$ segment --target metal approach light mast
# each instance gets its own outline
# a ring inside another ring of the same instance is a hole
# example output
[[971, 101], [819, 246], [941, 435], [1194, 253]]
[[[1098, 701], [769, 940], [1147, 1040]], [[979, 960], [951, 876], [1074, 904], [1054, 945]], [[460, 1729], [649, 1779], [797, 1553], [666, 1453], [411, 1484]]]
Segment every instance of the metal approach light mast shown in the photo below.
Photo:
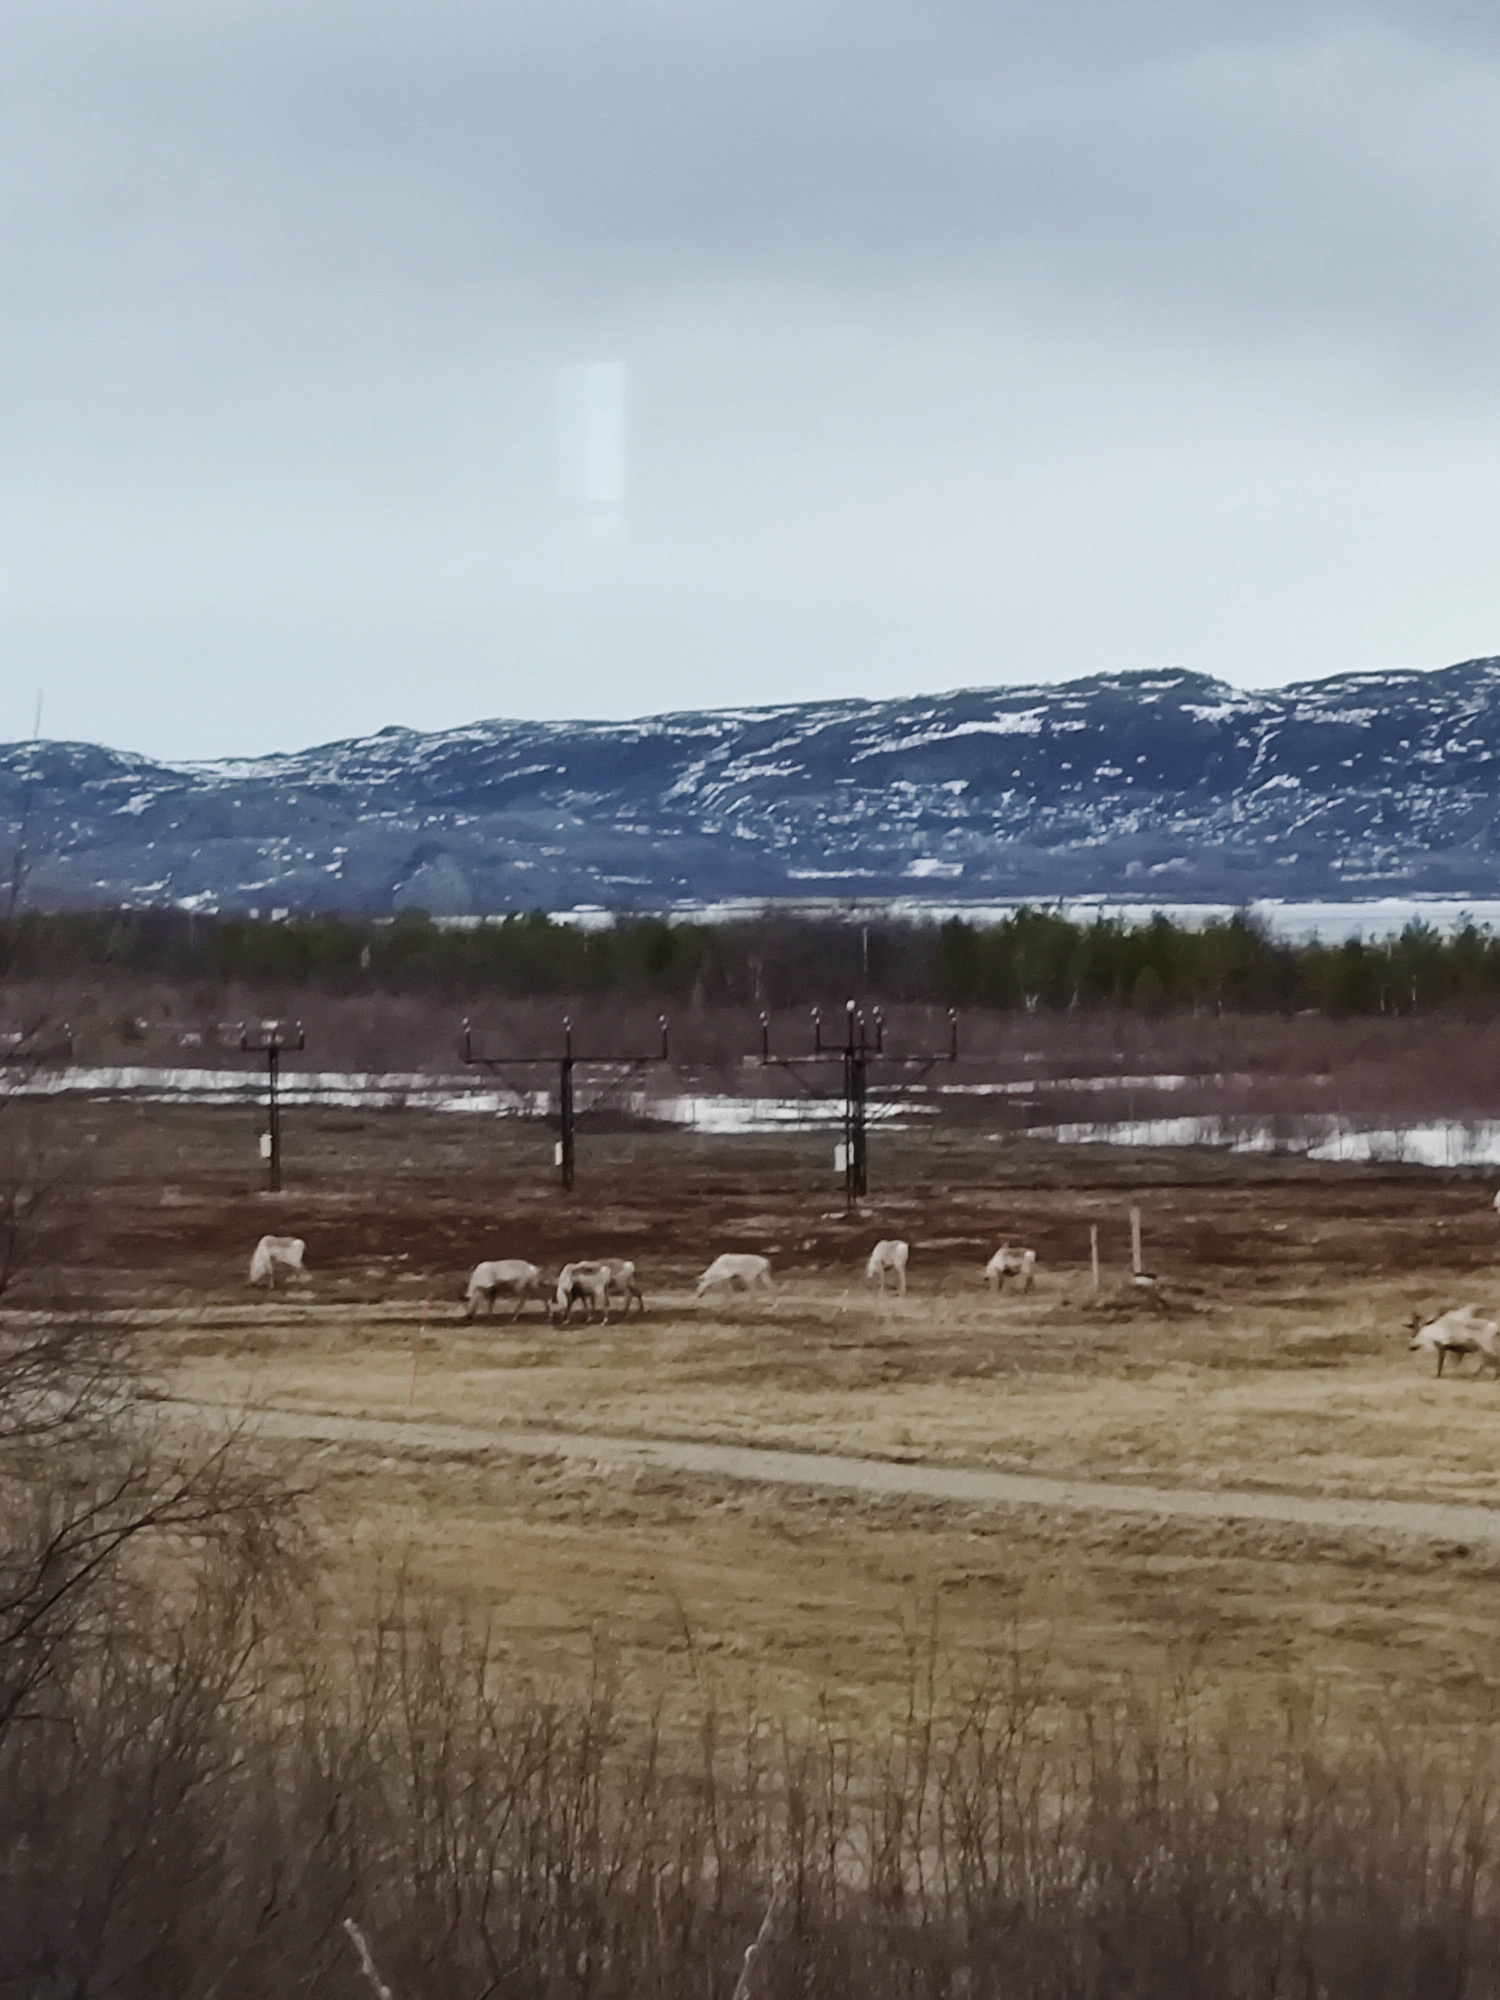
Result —
[[851, 1211], [868, 1193], [868, 1082], [872, 1064], [907, 1073], [907, 1081], [918, 1082], [940, 1061], [958, 1061], [958, 1024], [956, 1012], [949, 1010], [950, 1043], [944, 1051], [886, 1054], [884, 1046], [885, 1023], [883, 1011], [877, 1006], [868, 1016], [852, 999], [846, 1003], [844, 1040], [841, 1045], [824, 1046], [821, 1008], [812, 1009], [814, 1044], [812, 1053], [799, 1057], [778, 1057], [771, 1052], [769, 1014], [761, 1013], [762, 1065], [782, 1067], [813, 1094], [823, 1096], [799, 1074], [802, 1067], [836, 1063], [841, 1066], [843, 1109], [841, 1156], [843, 1164], [846, 1211]]
[[268, 1095], [268, 1125], [262, 1140], [262, 1149], [267, 1162], [267, 1192], [274, 1194], [282, 1192], [281, 1143], [281, 1125], [279, 1091], [280, 1056], [285, 1052], [301, 1052], [305, 1047], [305, 1035], [301, 1022], [296, 1023], [286, 1032], [280, 1022], [264, 1022], [253, 1034], [242, 1025], [240, 1041], [241, 1052], [265, 1055], [267, 1063]]
[[493, 1073], [513, 1069], [548, 1067], [556, 1063], [558, 1071], [559, 1137], [555, 1153], [562, 1188], [568, 1192], [574, 1187], [576, 1114], [574, 1078], [578, 1068], [623, 1069], [631, 1073], [653, 1064], [669, 1062], [668, 1020], [662, 1015], [659, 1022], [661, 1039], [659, 1051], [645, 1055], [578, 1055], [573, 1049], [571, 1018], [564, 1017], [562, 1051], [556, 1056], [489, 1056], [475, 1051], [473, 1029], [467, 1019], [463, 1025], [463, 1062]]

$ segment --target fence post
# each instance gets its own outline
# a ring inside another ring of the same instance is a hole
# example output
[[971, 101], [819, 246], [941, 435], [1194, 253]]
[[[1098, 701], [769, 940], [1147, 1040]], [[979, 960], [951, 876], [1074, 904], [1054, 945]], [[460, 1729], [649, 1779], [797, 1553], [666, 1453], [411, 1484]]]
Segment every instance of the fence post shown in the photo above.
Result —
[[1138, 1206], [1132, 1206], [1130, 1211], [1132, 1250], [1132, 1267], [1133, 1275], [1138, 1278], [1143, 1275], [1144, 1267], [1143, 1263], [1141, 1233], [1141, 1212]]
[[1100, 1286], [1099, 1234], [1097, 1223], [1090, 1226], [1091, 1250], [1092, 1285], [1094, 1292], [1098, 1293]]

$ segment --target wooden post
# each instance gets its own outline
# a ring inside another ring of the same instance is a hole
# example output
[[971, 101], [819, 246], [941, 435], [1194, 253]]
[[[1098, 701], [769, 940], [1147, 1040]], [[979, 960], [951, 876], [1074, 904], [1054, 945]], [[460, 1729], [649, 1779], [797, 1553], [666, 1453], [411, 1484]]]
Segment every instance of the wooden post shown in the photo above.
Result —
[[1091, 1261], [1093, 1290], [1097, 1293], [1100, 1288], [1100, 1268], [1098, 1228], [1097, 1224], [1092, 1224], [1090, 1229], [1091, 1243]]
[[1141, 1230], [1141, 1210], [1133, 1205], [1130, 1211], [1132, 1250], [1132, 1270], [1135, 1277], [1140, 1277], [1144, 1270], [1142, 1253]]

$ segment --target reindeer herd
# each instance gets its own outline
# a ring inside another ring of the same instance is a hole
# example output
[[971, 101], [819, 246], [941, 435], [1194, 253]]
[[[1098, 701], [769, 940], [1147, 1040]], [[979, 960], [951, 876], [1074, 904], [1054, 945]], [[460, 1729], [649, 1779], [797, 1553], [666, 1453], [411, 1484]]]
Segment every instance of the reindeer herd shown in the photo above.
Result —
[[[465, 1320], [474, 1321], [483, 1305], [486, 1317], [494, 1318], [498, 1302], [510, 1303], [510, 1318], [517, 1321], [528, 1303], [534, 1300], [554, 1324], [568, 1324], [579, 1307], [587, 1323], [608, 1322], [612, 1308], [627, 1318], [632, 1304], [644, 1316], [645, 1304], [634, 1261], [616, 1258], [565, 1263], [552, 1286], [539, 1266], [522, 1259], [487, 1260], [475, 1265], [464, 1294]], [[765, 1256], [749, 1253], [720, 1253], [696, 1281], [695, 1297], [700, 1300], [714, 1293], [776, 1292], [770, 1262]], [[248, 1282], [275, 1289], [281, 1277], [289, 1281], [307, 1278], [303, 1238], [267, 1235], [258, 1241], [251, 1259]], [[904, 1241], [889, 1238], [874, 1245], [864, 1275], [884, 1296], [888, 1282], [899, 1297], [906, 1294], [910, 1246]], [[998, 1291], [1013, 1276], [1024, 1293], [1033, 1290], [1036, 1265], [1035, 1251], [1002, 1245], [984, 1268], [984, 1283]]]
[[[540, 1267], [522, 1259], [485, 1260], [474, 1267], [465, 1292], [464, 1319], [474, 1321], [482, 1305], [492, 1319], [499, 1301], [510, 1303], [513, 1322], [533, 1300], [554, 1324], [570, 1324], [577, 1308], [587, 1323], [608, 1322], [614, 1308], [627, 1318], [633, 1304], [643, 1317], [646, 1306], [633, 1260], [613, 1258], [567, 1262], [550, 1287]], [[1410, 1352], [1433, 1356], [1439, 1378], [1449, 1358], [1459, 1363], [1470, 1357], [1500, 1378], [1500, 1325], [1471, 1304], [1449, 1309], [1425, 1321], [1415, 1312], [1409, 1316]], [[696, 1281], [695, 1299], [728, 1292], [776, 1292], [769, 1261], [763, 1254], [720, 1253]], [[304, 1240], [297, 1237], [265, 1235], [257, 1243], [250, 1262], [248, 1282], [276, 1288], [279, 1279], [306, 1279]], [[1037, 1260], [1033, 1249], [1002, 1244], [984, 1267], [983, 1282], [996, 1293], [1012, 1278], [1021, 1293], [1033, 1291]], [[910, 1245], [901, 1239], [884, 1239], [875, 1244], [865, 1266], [866, 1281], [905, 1297]]]

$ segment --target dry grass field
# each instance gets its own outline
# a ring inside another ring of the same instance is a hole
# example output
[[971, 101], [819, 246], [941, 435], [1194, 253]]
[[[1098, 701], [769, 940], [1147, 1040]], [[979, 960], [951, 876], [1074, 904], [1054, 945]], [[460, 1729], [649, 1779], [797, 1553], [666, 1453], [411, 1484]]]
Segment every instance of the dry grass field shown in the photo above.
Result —
[[[478, 1117], [301, 1113], [289, 1129], [285, 1196], [257, 1195], [252, 1128], [242, 1113], [99, 1105], [56, 1113], [48, 1141], [74, 1189], [66, 1280], [73, 1308], [132, 1314], [176, 1421], [216, 1425], [256, 1410], [282, 1411], [281, 1434], [259, 1439], [305, 1490], [321, 1570], [333, 1604], [364, 1605], [404, 1569], [482, 1614], [520, 1674], [546, 1674], [606, 1651], [640, 1688], [704, 1685], [769, 1706], [870, 1714], [902, 1701], [914, 1656], [932, 1644], [960, 1675], [1016, 1659], [1048, 1689], [1195, 1678], [1219, 1699], [1260, 1706], [1314, 1680], [1333, 1709], [1367, 1715], [1393, 1703], [1460, 1724], [1490, 1719], [1500, 1693], [1500, 1545], [1379, 1526], [1188, 1519], [779, 1486], [688, 1471], [515, 1454], [498, 1437], [517, 1431], [728, 1443], [1200, 1491], [1495, 1506], [1500, 1497], [1500, 1383], [1451, 1370], [1438, 1382], [1401, 1335], [1408, 1310], [1471, 1299], [1500, 1307], [1500, 1231], [1481, 1177], [1260, 1158], [1037, 1148], [976, 1133], [875, 1134], [868, 1209], [845, 1219], [823, 1139], [708, 1139], [643, 1131], [583, 1134], [574, 1196], [555, 1191], [548, 1135]], [[462, 1285], [479, 1257], [525, 1256], [545, 1265], [596, 1252], [638, 1259], [648, 1315], [600, 1327], [462, 1322]], [[720, 1249], [764, 1251], [781, 1281], [776, 1299], [695, 1303], [691, 1280]], [[267, 1228], [305, 1236], [311, 1282], [268, 1300], [243, 1282], [251, 1246]], [[1041, 1276], [1033, 1296], [992, 1298], [979, 1281], [984, 1260], [1002, 1238], [1037, 1248]], [[860, 1280], [870, 1243], [886, 1234], [912, 1242], [910, 1296], [880, 1300]], [[1159, 1297], [1128, 1287], [1128, 1209], [1138, 1201]], [[51, 1280], [18, 1284], [7, 1311], [59, 1305]], [[1090, 1225], [1102, 1235], [1106, 1286], [1096, 1298], [1087, 1273]], [[379, 1432], [330, 1437], [328, 1418], [379, 1420]]]

